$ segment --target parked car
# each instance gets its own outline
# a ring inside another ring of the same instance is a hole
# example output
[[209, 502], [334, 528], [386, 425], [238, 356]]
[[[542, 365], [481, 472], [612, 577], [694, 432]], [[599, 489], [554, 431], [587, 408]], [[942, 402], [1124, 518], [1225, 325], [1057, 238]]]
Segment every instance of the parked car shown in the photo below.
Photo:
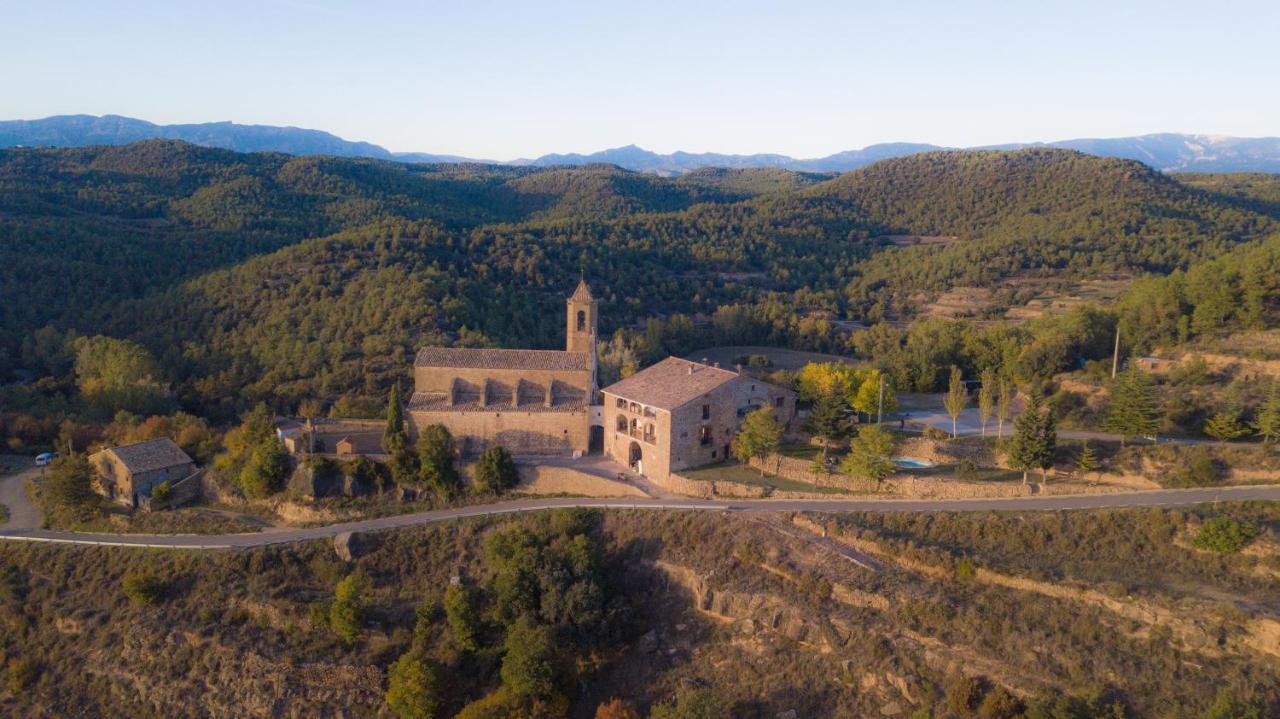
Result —
[[41, 467], [47, 466], [55, 459], [59, 456], [57, 452], [45, 452], [36, 456], [35, 461], [36, 466]]

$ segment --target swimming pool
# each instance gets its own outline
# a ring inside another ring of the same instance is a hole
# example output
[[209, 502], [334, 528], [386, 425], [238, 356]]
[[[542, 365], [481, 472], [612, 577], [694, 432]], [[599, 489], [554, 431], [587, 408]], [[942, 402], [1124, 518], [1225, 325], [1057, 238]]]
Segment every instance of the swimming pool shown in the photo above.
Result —
[[926, 460], [902, 457], [892, 458], [892, 462], [899, 467], [907, 469], [919, 469], [932, 467], [934, 464]]

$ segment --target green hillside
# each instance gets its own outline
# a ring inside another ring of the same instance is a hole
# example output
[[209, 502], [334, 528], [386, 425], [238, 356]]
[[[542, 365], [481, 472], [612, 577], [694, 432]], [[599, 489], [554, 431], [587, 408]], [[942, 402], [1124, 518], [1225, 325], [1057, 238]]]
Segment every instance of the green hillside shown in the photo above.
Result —
[[[603, 331], [640, 327], [644, 347], [656, 356], [713, 344], [782, 344], [825, 351], [845, 349], [824, 318], [909, 317], [920, 300], [958, 285], [985, 285], [1012, 276], [1084, 278], [1115, 271], [1163, 275], [1240, 247], [1251, 248], [1278, 225], [1257, 206], [1268, 198], [1265, 178], [1219, 178], [1213, 187], [1192, 188], [1137, 163], [1056, 150], [927, 154], [887, 161], [831, 179], [776, 170], [708, 171], [670, 180], [604, 166], [544, 169], [457, 165], [406, 165], [373, 160], [235, 153], [170, 142], [148, 142], [124, 147], [0, 151], [0, 369], [27, 368], [39, 375], [65, 365], [49, 347], [68, 331], [134, 339], [154, 353], [186, 408], [225, 414], [259, 398], [286, 405], [305, 395], [378, 394], [405, 373], [414, 348], [426, 343], [553, 347], [560, 343], [563, 294], [585, 272], [602, 298]], [[1158, 291], [1181, 295], [1157, 324], [1161, 336], [1205, 301], [1200, 282]], [[955, 236], [949, 244], [896, 247], [879, 237], [902, 234]], [[1200, 315], [1254, 323], [1243, 315], [1204, 310]], [[1258, 283], [1239, 279], [1237, 295]]]
[[879, 300], [900, 314], [911, 311], [911, 294], [937, 293], [954, 286], [983, 286], [1005, 277], [1024, 274], [1083, 277], [1107, 272], [1164, 273], [1219, 254], [1241, 242], [1256, 238], [1277, 226], [1273, 220], [1234, 203], [1192, 189], [1137, 162], [1093, 157], [1068, 150], [1034, 150], [1005, 152], [931, 153], [877, 163], [811, 188], [809, 194], [855, 203], [887, 234], [955, 236], [956, 243], [903, 248], [879, 254], [859, 266], [847, 289], [855, 314], [865, 312]]

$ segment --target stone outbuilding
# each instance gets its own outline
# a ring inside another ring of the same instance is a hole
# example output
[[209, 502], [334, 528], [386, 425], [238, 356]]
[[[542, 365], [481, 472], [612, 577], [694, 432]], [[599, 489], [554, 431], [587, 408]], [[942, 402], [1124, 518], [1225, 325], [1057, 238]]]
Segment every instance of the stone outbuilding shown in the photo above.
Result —
[[163, 482], [169, 482], [171, 486], [196, 474], [197, 470], [194, 460], [169, 438], [160, 438], [101, 450], [88, 458], [97, 473], [97, 490], [109, 499], [134, 508], [139, 507], [139, 497], [149, 497], [153, 488]]
[[604, 450], [607, 455], [641, 475], [660, 482], [679, 470], [723, 461], [730, 457], [732, 441], [743, 418], [750, 412], [764, 406], [772, 407], [781, 423], [789, 424], [795, 415], [795, 394], [791, 391], [718, 366], [670, 357], [602, 390], [604, 419]]

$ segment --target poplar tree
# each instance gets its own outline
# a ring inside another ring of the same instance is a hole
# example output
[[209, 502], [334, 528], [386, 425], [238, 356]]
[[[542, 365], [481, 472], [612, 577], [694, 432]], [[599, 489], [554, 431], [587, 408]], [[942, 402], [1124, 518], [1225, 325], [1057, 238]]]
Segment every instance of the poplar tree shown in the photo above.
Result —
[[985, 437], [988, 423], [995, 411], [997, 384], [998, 380], [994, 369], [988, 368], [981, 373], [981, 385], [978, 396], [978, 405], [982, 436]]
[[996, 416], [998, 424], [998, 438], [1003, 438], [1003, 426], [1010, 416], [1012, 408], [1012, 403], [1015, 396], [1015, 389], [1011, 381], [1002, 377], [999, 381], [996, 404]]
[[952, 421], [952, 438], [957, 437], [957, 419], [968, 404], [968, 395], [962, 377], [961, 369], [954, 365], [950, 369], [950, 374], [948, 391], [944, 399], [944, 406]]

